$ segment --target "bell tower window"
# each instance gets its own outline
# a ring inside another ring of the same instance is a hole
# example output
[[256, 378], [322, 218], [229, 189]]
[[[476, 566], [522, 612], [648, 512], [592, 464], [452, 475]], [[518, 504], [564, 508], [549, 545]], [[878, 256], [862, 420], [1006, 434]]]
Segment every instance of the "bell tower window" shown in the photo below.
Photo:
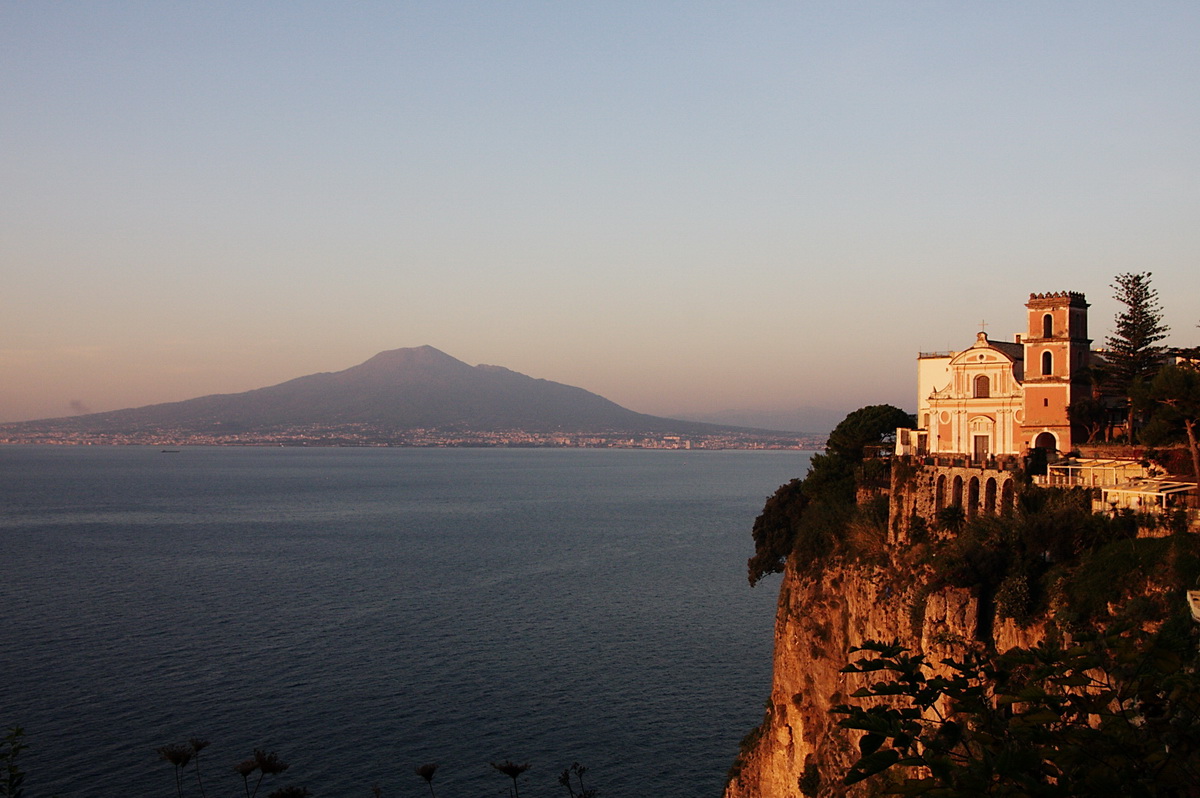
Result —
[[1051, 314], [1048, 313], [1043, 316], [1042, 325], [1043, 328], [1042, 333], [1042, 338], [1049, 338], [1053, 337], [1053, 318]]
[[1049, 376], [1053, 374], [1053, 356], [1051, 352], [1047, 351], [1042, 353], [1041, 364], [1041, 371], [1043, 376]]

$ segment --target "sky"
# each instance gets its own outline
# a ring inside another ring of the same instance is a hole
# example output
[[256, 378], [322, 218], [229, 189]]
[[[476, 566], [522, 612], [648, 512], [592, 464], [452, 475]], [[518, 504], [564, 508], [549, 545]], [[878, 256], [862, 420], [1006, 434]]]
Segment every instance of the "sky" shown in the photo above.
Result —
[[695, 416], [729, 410], [763, 414], [886, 403], [915, 408], [916, 352], [969, 347], [982, 322], [993, 339], [1021, 331], [1029, 292], [1083, 291], [1091, 303], [1091, 331], [1099, 346], [1112, 328], [1114, 275], [1150, 271], [1175, 345], [1200, 344], [1200, 4], [1193, 2], [526, 2], [0, 2], [0, 422], [95, 412], [263, 387], [309, 373], [346, 369], [384, 350], [428, 344], [471, 364], [487, 363], [588, 389], [642, 413]]

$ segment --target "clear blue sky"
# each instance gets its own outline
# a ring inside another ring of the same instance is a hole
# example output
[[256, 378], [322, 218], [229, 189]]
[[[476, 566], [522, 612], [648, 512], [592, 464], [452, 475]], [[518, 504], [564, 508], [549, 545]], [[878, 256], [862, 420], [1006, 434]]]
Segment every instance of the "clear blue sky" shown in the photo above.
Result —
[[1092, 334], [1102, 341], [1116, 310], [1109, 286], [1117, 272], [1151, 270], [1176, 344], [1200, 344], [1200, 3], [1020, 2], [643, 2], [71, 3], [0, 2], [0, 422], [97, 411], [259, 387], [317, 371], [342, 370], [386, 349], [429, 344], [470, 363], [490, 363], [593, 390], [637, 411], [665, 414], [914, 403], [916, 351], [969, 346], [982, 319], [995, 338], [1019, 331], [1029, 291], [1083, 290], [1093, 303]]

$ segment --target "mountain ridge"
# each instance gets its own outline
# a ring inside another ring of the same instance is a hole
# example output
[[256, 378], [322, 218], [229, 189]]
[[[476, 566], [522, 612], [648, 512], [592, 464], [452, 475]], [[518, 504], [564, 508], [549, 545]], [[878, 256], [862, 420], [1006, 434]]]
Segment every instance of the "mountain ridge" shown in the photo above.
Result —
[[361, 363], [336, 372], [319, 372], [239, 393], [205, 395], [191, 399], [97, 413], [0, 425], [0, 430], [57, 429], [65, 431], [173, 430], [197, 433], [214, 430], [276, 430], [282, 428], [366, 425], [393, 430], [520, 430], [543, 433], [559, 431], [608, 433], [709, 434], [744, 428], [653, 416], [632, 411], [585, 389], [525, 375], [502, 366], [483, 364], [472, 366], [428, 345], [382, 351]]

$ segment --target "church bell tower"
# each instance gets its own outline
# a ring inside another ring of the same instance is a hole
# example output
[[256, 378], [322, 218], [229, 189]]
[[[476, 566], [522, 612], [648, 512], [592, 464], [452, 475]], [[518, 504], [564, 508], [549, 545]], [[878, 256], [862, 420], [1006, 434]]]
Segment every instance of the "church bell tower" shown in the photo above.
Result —
[[1040, 447], [1048, 450], [1069, 451], [1078, 440], [1074, 437], [1066, 409], [1075, 401], [1091, 395], [1089, 376], [1091, 339], [1087, 337], [1087, 303], [1083, 294], [1075, 292], [1031, 294], [1027, 305], [1027, 334], [1022, 338], [1024, 359], [1022, 438], [1029, 448]]

